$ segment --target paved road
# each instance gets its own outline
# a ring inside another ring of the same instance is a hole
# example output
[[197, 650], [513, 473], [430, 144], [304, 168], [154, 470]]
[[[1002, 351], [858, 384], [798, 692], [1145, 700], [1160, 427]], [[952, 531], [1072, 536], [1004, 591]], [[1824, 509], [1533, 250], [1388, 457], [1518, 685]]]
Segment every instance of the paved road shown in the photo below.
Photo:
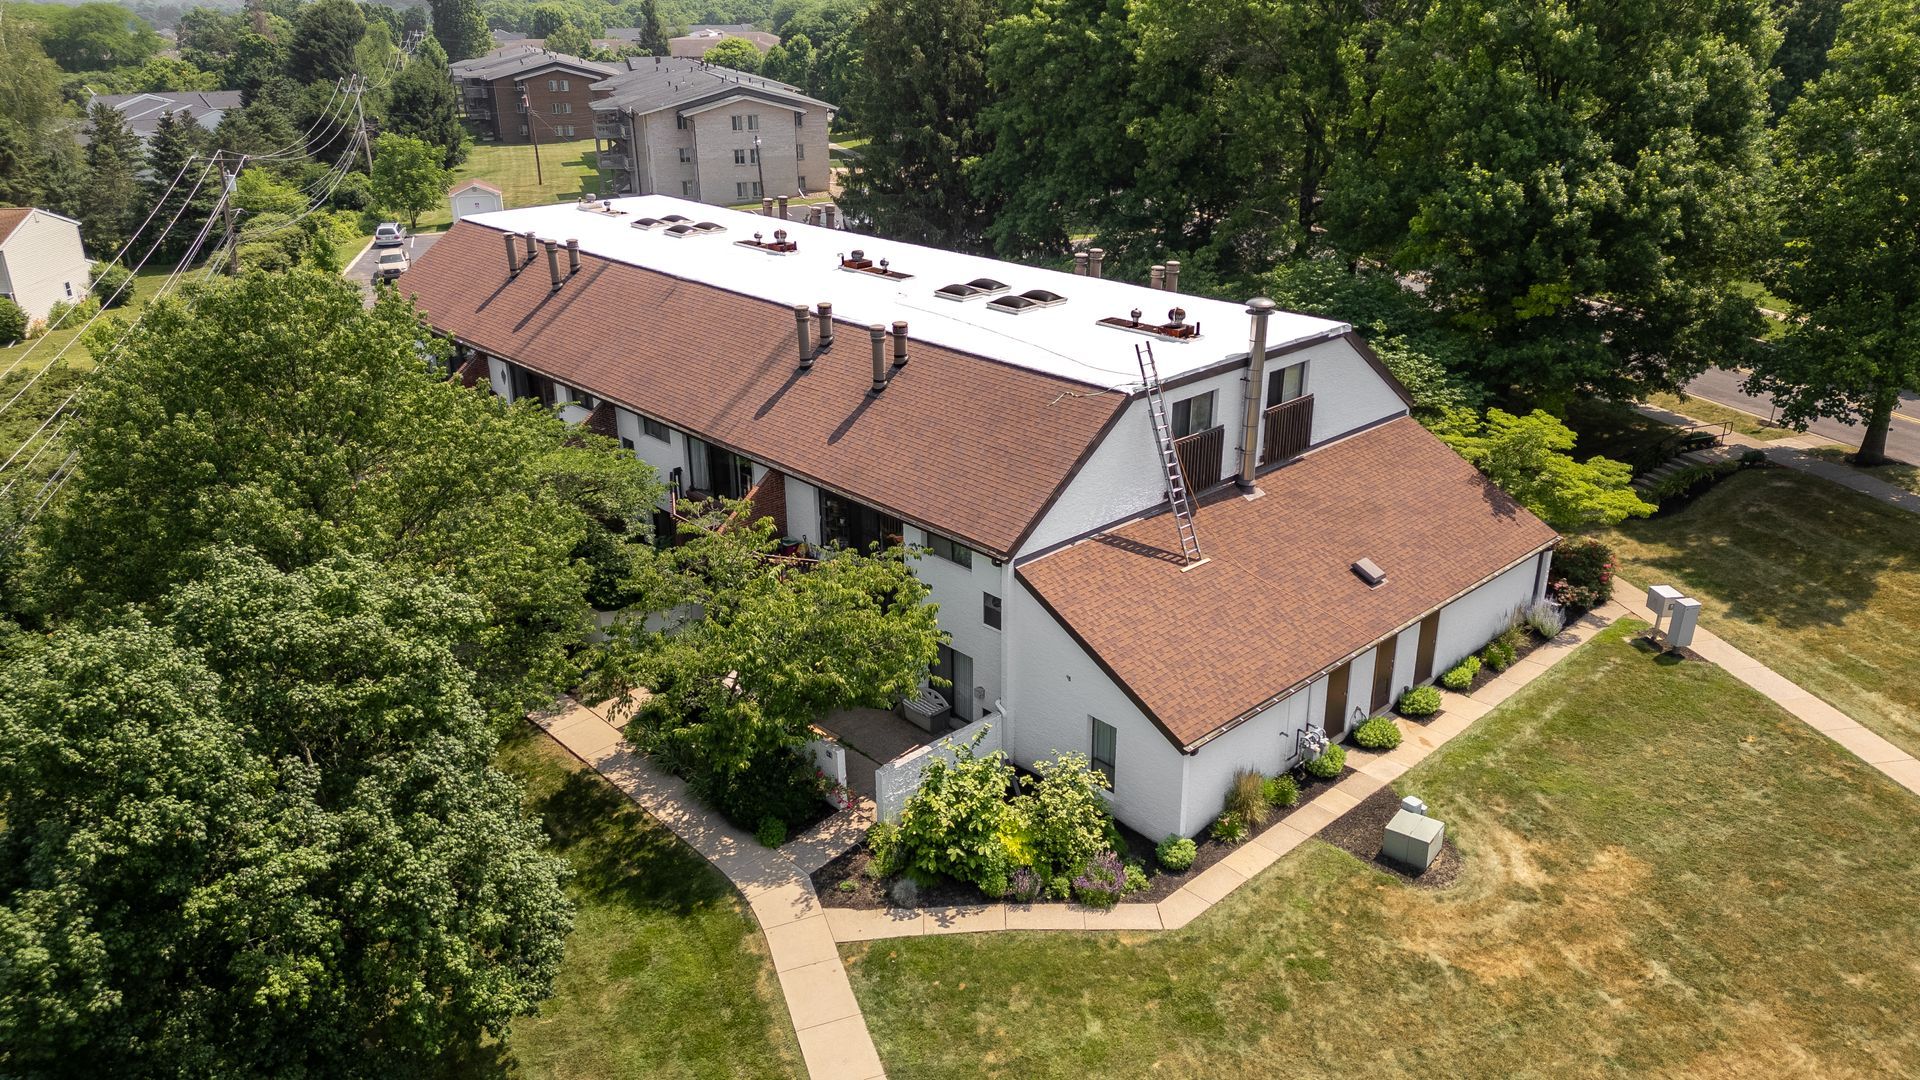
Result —
[[[369, 246], [343, 271], [346, 278], [363, 286], [371, 297], [372, 277], [378, 253], [383, 250]], [[417, 259], [432, 247], [443, 233], [429, 233], [409, 237], [406, 243], [409, 259]]]
[[[1711, 369], [1690, 383], [1687, 389], [1692, 395], [1762, 416], [1771, 418], [1776, 410], [1769, 399], [1748, 394], [1740, 389], [1744, 373], [1723, 369]], [[1909, 463], [1920, 464], [1920, 394], [1904, 394], [1888, 434], [1887, 450], [1890, 457]], [[1832, 420], [1817, 420], [1809, 426], [1810, 431], [1857, 448], [1861, 437], [1859, 426]]]

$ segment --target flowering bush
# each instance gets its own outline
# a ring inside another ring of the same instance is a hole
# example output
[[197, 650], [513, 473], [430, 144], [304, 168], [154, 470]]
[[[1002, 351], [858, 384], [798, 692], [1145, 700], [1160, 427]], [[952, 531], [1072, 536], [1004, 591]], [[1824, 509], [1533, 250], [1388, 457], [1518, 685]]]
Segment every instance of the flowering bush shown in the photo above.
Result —
[[1224, 813], [1215, 820], [1210, 829], [1210, 835], [1214, 840], [1229, 844], [1237, 844], [1246, 839], [1249, 831], [1247, 824], [1234, 813]]
[[1112, 908], [1126, 891], [1126, 873], [1118, 856], [1109, 850], [1098, 854], [1089, 860], [1084, 871], [1072, 880], [1074, 898], [1089, 907]]
[[955, 747], [956, 760], [950, 764], [941, 756], [934, 754], [923, 772], [920, 786], [903, 807], [898, 828], [898, 841], [905, 865], [926, 874], [940, 874], [982, 886], [991, 881], [1004, 882], [1008, 867], [1001, 836], [1014, 809], [1005, 799], [1013, 771], [998, 751], [979, 757], [973, 753], [975, 742]]
[[1031, 794], [1015, 799], [1015, 813], [1024, 826], [1026, 861], [1053, 873], [1071, 873], [1098, 853], [1122, 846], [1102, 792], [1108, 786], [1104, 775], [1091, 768], [1085, 755], [1065, 753], [1033, 765], [1040, 779], [1031, 786]]
[[1033, 901], [1042, 895], [1045, 890], [1045, 882], [1030, 867], [1022, 866], [1014, 870], [1008, 879], [1007, 898], [1017, 902], [1025, 903]]
[[1563, 542], [1554, 552], [1552, 565], [1555, 576], [1549, 586], [1549, 595], [1555, 601], [1566, 606], [1589, 609], [1602, 605], [1611, 598], [1616, 560], [1610, 548], [1599, 540], [1588, 537], [1574, 537]]
[[815, 774], [823, 797], [837, 809], [842, 810], [852, 809], [855, 799], [855, 794], [849, 785], [835, 781], [822, 770], [816, 767]]

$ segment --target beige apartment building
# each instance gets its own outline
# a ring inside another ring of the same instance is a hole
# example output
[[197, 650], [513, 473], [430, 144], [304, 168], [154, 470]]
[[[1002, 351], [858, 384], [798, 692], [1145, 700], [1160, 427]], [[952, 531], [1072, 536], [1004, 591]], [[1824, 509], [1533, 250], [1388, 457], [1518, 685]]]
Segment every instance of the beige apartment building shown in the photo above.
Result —
[[763, 197], [793, 196], [826, 190], [829, 176], [829, 128], [836, 106], [810, 97], [794, 86], [694, 60], [636, 56], [625, 61], [626, 70], [593, 85], [596, 138], [603, 148], [598, 159], [618, 194], [663, 194], [721, 205], [756, 202]]

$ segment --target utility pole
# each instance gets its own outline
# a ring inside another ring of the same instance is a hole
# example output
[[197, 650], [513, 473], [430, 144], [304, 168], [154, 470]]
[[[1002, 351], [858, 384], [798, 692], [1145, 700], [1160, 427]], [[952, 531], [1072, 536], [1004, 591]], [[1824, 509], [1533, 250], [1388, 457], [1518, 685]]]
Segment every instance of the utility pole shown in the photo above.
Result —
[[237, 276], [239, 272], [238, 239], [235, 217], [234, 197], [237, 187], [237, 178], [246, 161], [246, 155], [241, 154], [232, 170], [223, 170], [224, 183], [224, 196], [222, 200], [224, 225], [226, 236], [227, 259], [225, 271], [228, 276]]
[[517, 83], [520, 95], [520, 102], [527, 118], [527, 127], [536, 166], [536, 180], [538, 185], [544, 186], [544, 182], [539, 153], [536, 118], [533, 112], [525, 82]]
[[761, 137], [756, 134], [753, 138], [754, 157], [758, 175], [758, 185], [760, 190], [756, 193], [756, 197], [764, 197], [766, 193], [764, 170], [764, 164], [761, 154], [761, 148], [762, 144]]

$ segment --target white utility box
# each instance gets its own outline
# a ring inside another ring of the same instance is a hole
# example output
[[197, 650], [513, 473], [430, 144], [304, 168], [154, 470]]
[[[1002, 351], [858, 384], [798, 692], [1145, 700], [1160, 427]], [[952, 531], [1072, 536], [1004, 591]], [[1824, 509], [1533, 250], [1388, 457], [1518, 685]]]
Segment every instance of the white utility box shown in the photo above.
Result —
[[1444, 840], [1444, 824], [1436, 819], [1402, 810], [1397, 812], [1386, 828], [1382, 845], [1382, 856], [1417, 873], [1427, 870], [1439, 856]]
[[1647, 589], [1645, 603], [1652, 615], [1657, 626], [1667, 611], [1668, 606], [1674, 601], [1682, 598], [1683, 594], [1677, 589], [1669, 585], [1654, 585]]
[[1701, 605], [1697, 599], [1683, 596], [1673, 601], [1668, 607], [1669, 619], [1663, 636], [1668, 648], [1681, 648], [1690, 645], [1695, 633]]

